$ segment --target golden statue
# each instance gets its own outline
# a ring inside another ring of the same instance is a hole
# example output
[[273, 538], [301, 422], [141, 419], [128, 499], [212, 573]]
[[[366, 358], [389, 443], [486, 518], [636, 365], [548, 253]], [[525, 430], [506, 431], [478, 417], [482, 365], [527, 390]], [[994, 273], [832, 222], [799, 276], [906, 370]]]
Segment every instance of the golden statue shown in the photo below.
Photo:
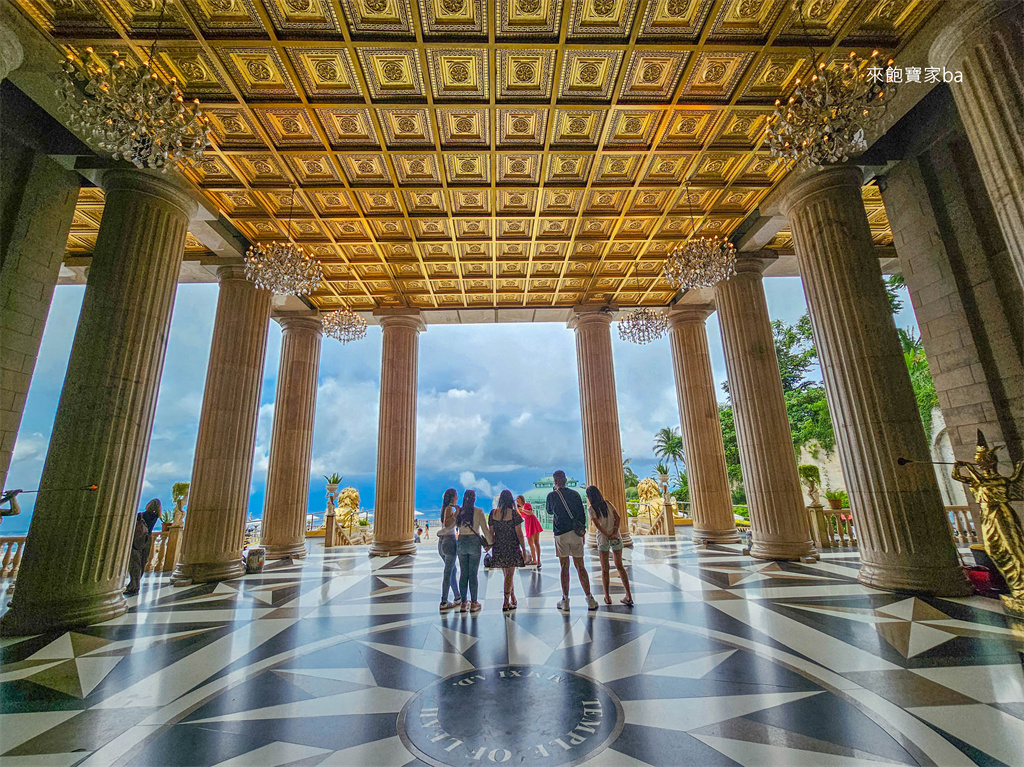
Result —
[[1004, 607], [1016, 615], [1024, 616], [1024, 531], [1009, 501], [1021, 499], [1021, 479], [1024, 468], [1024, 461], [1018, 462], [1010, 476], [1001, 475], [998, 471], [997, 448], [989, 448], [982, 432], [978, 429], [978, 440], [974, 463], [956, 461], [951, 474], [952, 478], [967, 485], [981, 508], [981, 535], [985, 551], [1001, 573], [1011, 593], [1001, 597]]
[[357, 489], [353, 487], [347, 487], [338, 493], [337, 508], [337, 514], [340, 525], [350, 531], [359, 525], [359, 509], [360, 497]]

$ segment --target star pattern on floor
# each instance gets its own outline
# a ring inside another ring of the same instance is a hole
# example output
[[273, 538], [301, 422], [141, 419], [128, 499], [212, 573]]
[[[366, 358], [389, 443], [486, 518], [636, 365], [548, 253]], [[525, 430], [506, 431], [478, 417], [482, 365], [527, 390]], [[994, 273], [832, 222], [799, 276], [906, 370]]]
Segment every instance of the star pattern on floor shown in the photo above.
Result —
[[[611, 739], [586, 754], [587, 765], [636, 767], [687, 764], [730, 765], [1013, 764], [1024, 727], [1024, 675], [1017, 655], [1024, 629], [1004, 614], [996, 601], [983, 599], [925, 599], [871, 590], [856, 582], [855, 554], [834, 551], [817, 563], [774, 563], [743, 557], [738, 545], [696, 547], [682, 539], [647, 539], [627, 555], [636, 608], [620, 606], [621, 583], [612, 577], [613, 605], [588, 612], [574, 575], [569, 614], [553, 609], [561, 593], [550, 542], [544, 542], [545, 568], [522, 568], [516, 575], [519, 610], [502, 614], [502, 573], [480, 571], [481, 614], [438, 613], [442, 564], [428, 547], [414, 557], [367, 559], [365, 549], [315, 549], [301, 563], [273, 563], [262, 573], [225, 583], [174, 589], [165, 578], [148, 576], [129, 613], [99, 626], [8, 642], [0, 647], [1, 765], [396, 765], [423, 764], [404, 740], [398, 722], [410, 702], [440, 680], [543, 669], [554, 679], [564, 670], [600, 685], [622, 714]], [[474, 755], [453, 745], [431, 763], [461, 765]], [[530, 711], [531, 699], [511, 706], [544, 718], [559, 712]], [[590, 575], [600, 595], [600, 575], [594, 559]]]

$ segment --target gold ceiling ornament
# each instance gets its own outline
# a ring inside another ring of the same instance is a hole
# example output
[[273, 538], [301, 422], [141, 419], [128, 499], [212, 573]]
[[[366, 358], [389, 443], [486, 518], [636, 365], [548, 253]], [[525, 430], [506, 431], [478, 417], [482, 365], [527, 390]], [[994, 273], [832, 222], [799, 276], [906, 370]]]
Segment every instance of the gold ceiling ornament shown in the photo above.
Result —
[[683, 290], [711, 287], [735, 274], [736, 248], [727, 238], [718, 236], [706, 237], [691, 237], [695, 232], [695, 220], [693, 212], [693, 198], [687, 183], [684, 193], [690, 208], [691, 238], [675, 247], [666, 260], [663, 269], [663, 277], [674, 289]]
[[244, 266], [246, 278], [253, 282], [257, 287], [281, 295], [308, 295], [317, 290], [324, 278], [321, 262], [291, 240], [291, 219], [294, 208], [295, 188], [293, 184], [289, 197], [289, 212], [286, 229], [289, 239], [286, 243], [275, 242], [265, 245], [258, 243], [250, 247], [246, 253]]
[[[652, 310], [646, 307], [638, 307], [621, 318], [618, 323], [618, 331], [620, 339], [632, 343], [643, 345], [662, 338], [668, 330], [668, 321], [666, 315], [659, 309]], [[640, 291], [640, 283], [634, 266], [634, 276], [636, 280], [638, 294]]]
[[367, 331], [367, 323], [365, 319], [352, 311], [347, 306], [323, 315], [322, 322], [325, 334], [337, 340], [343, 344], [364, 338]]
[[[768, 141], [772, 155], [797, 162], [798, 166], [819, 168], [848, 160], [850, 156], [859, 154], [867, 149], [865, 134], [879, 123], [896, 93], [896, 86], [887, 81], [887, 72], [895, 63], [893, 58], [886, 59], [876, 49], [866, 61], [852, 51], [841, 67], [838, 63], [830, 67], [818, 57], [812, 45], [810, 49], [813, 72], [809, 80], [797, 79], [795, 93], [785, 102], [775, 100], [775, 114], [768, 125]], [[798, 9], [806, 36], [806, 21], [803, 17], [804, 7], [802, 2]]]
[[92, 47], [85, 47], [86, 61], [68, 53], [58, 80], [57, 94], [62, 111], [68, 114], [70, 128], [86, 133], [102, 149], [111, 153], [115, 159], [126, 159], [141, 169], [150, 168], [165, 171], [172, 165], [194, 165], [201, 161], [210, 143], [210, 119], [201, 112], [199, 99], [187, 104], [175, 78], [165, 84], [152, 69], [153, 56], [164, 19], [166, 3], [161, 6], [160, 20], [146, 60], [142, 65], [130, 65], [114, 50], [109, 63], [102, 61]]

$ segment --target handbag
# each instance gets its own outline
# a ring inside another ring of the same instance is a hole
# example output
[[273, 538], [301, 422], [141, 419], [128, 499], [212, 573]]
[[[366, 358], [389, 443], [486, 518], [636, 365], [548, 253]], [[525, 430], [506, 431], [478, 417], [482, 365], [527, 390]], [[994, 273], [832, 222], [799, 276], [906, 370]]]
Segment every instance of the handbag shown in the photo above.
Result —
[[[577, 523], [574, 528], [575, 533], [582, 538], [585, 538], [587, 533], [587, 528], [585, 524]], [[564, 498], [561, 494], [560, 490], [556, 489], [556, 491], [564, 507], [571, 518], [576, 521]]]

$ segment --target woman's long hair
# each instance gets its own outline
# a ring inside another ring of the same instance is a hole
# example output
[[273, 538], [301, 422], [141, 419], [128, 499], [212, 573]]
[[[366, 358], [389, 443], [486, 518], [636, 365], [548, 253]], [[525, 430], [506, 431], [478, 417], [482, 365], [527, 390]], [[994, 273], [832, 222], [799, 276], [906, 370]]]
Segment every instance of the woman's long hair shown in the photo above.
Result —
[[501, 491], [495, 511], [499, 511], [506, 509], [510, 512], [514, 512], [516, 508], [515, 500], [510, 490], [506, 489]]
[[474, 519], [474, 513], [476, 494], [474, 490], [468, 489], [464, 493], [463, 500], [456, 519], [458, 525], [472, 527]]
[[591, 506], [597, 515], [603, 517], [608, 517], [608, 511], [607, 504], [600, 491], [595, 485], [589, 485], [586, 490], [586, 495]]
[[449, 507], [457, 501], [457, 492], [455, 488], [449, 488], [444, 491], [441, 507], [441, 513], [442, 525], [444, 518], [444, 514]]

